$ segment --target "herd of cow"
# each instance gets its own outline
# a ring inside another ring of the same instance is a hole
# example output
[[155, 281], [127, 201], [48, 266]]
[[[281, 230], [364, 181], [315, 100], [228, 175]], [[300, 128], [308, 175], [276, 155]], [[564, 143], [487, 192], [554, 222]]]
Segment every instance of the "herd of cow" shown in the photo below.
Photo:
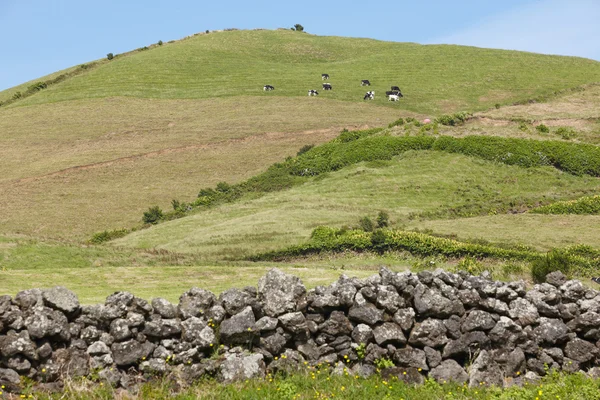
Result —
[[[388, 99], [388, 101], [399, 101], [403, 96], [399, 87], [397, 86], [391, 86], [391, 90], [385, 92]], [[364, 96], [363, 100], [373, 100], [375, 95], [375, 91], [368, 91]], [[322, 83], [322, 87], [324, 91], [333, 90], [332, 84], [328, 83]], [[312, 89], [308, 91], [308, 96], [315, 96], [319, 95], [317, 90]], [[273, 85], [265, 85], [263, 88], [264, 91], [271, 91], [275, 89]], [[371, 86], [370, 80], [361, 80], [361, 86]], [[329, 80], [329, 74], [322, 74], [321, 76], [322, 80]]]

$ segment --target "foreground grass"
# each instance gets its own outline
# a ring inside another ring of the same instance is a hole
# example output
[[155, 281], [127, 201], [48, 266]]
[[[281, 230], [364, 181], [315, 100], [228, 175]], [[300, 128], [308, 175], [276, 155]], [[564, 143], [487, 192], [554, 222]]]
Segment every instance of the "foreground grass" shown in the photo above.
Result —
[[513, 387], [506, 389], [495, 387], [480, 387], [470, 388], [465, 385], [451, 383], [439, 384], [429, 379], [421, 386], [408, 385], [395, 378], [386, 380], [378, 376], [365, 379], [346, 372], [341, 376], [334, 376], [318, 369], [311, 369], [305, 373], [299, 373], [286, 377], [269, 377], [226, 385], [210, 381], [204, 381], [182, 390], [167, 380], [151, 384], [144, 384], [137, 395], [132, 395], [87, 381], [69, 382], [64, 392], [56, 395], [35, 394], [38, 399], [136, 399], [252, 399], [261, 400], [274, 399], [278, 400], [307, 399], [410, 399], [432, 400], [449, 399], [466, 399], [486, 400], [491, 399], [508, 400], [529, 399], [578, 400], [582, 399], [591, 400], [600, 399], [600, 381], [588, 377], [582, 373], [567, 375], [553, 373], [539, 382], [526, 384], [522, 387]]
[[[119, 246], [138, 248], [159, 248], [177, 252], [193, 252], [206, 259], [240, 259], [256, 253], [279, 249], [304, 242], [315, 227], [322, 225], [333, 226], [356, 225], [361, 217], [366, 215], [374, 219], [380, 210], [387, 211], [395, 227], [428, 228], [435, 231], [437, 221], [415, 220], [414, 216], [429, 212], [434, 214], [440, 210], [466, 208], [475, 214], [493, 212], [494, 206], [514, 204], [519, 207], [550, 200], [578, 197], [579, 193], [591, 192], [600, 188], [600, 182], [597, 178], [572, 176], [548, 167], [527, 169], [479, 160], [460, 155], [435, 152], [408, 152], [392, 160], [363, 163], [317, 177], [300, 186], [284, 191], [271, 193], [262, 197], [219, 206], [181, 219], [160, 224], [152, 228], [136, 232], [113, 242]], [[546, 250], [573, 241], [563, 230], [562, 221], [543, 225], [543, 234], [520, 235], [518, 243]], [[496, 227], [480, 223], [464, 233], [458, 228], [449, 233], [456, 233], [458, 237], [508, 240], [512, 238], [499, 238]], [[582, 242], [600, 248], [600, 242], [591, 225], [578, 236]], [[517, 215], [506, 214], [495, 217], [505, 223], [507, 231]], [[585, 221], [592, 222], [593, 216], [583, 216], [580, 225], [574, 226], [573, 231], [585, 226]], [[470, 218], [449, 220], [448, 225], [466, 223]]]

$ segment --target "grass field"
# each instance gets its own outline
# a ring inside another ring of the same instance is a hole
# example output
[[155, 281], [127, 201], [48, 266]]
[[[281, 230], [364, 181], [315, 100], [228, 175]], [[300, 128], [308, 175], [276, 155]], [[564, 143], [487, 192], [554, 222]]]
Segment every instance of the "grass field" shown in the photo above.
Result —
[[[360, 218], [366, 215], [374, 219], [380, 210], [387, 211], [396, 226], [409, 225], [414, 228], [436, 226], [442, 222], [417, 222], [409, 219], [409, 215], [468, 205], [485, 207], [489, 202], [538, 202], [551, 199], [574, 198], [600, 189], [600, 179], [588, 177], [577, 177], [559, 172], [552, 168], [538, 168], [526, 169], [473, 159], [465, 156], [431, 152], [412, 151], [389, 162], [364, 163], [316, 178], [305, 184], [286, 191], [269, 194], [261, 198], [225, 205], [134, 233], [113, 242], [117, 245], [138, 248], [160, 248], [178, 252], [193, 252], [209, 259], [238, 259], [252, 254], [303, 242], [315, 227], [321, 225], [336, 226], [357, 225]], [[521, 243], [544, 249], [561, 243], [562, 231], [559, 223], [544, 225], [545, 241], [537, 237], [523, 234]], [[482, 223], [470, 229], [467, 236], [485, 239], [499, 239], [495, 228]], [[600, 246], [598, 236], [586, 234], [595, 228], [591, 227], [579, 235], [586, 237], [587, 244]], [[496, 217], [510, 227], [514, 215], [503, 215]], [[459, 225], [461, 220], [451, 220], [448, 226]], [[459, 237], [465, 237], [460, 230], [455, 230]], [[579, 227], [586, 224], [585, 215]], [[586, 222], [591, 224], [593, 216]]]

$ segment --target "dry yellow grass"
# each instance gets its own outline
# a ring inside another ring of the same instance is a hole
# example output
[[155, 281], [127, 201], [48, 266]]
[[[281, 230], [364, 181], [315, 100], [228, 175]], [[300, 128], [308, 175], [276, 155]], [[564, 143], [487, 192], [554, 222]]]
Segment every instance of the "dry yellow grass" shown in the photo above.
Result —
[[82, 240], [96, 231], [134, 225], [140, 220], [142, 211], [155, 204], [167, 209], [172, 198], [191, 199], [201, 187], [214, 186], [218, 181], [237, 182], [259, 173], [271, 164], [297, 152], [302, 145], [322, 143], [338, 135], [342, 127], [381, 126], [397, 117], [391, 108], [322, 99], [305, 99], [240, 97], [236, 98], [193, 100], [145, 100], [120, 98], [85, 100], [38, 106], [10, 108], [0, 113], [0, 152], [0, 233], [22, 233], [45, 237]]

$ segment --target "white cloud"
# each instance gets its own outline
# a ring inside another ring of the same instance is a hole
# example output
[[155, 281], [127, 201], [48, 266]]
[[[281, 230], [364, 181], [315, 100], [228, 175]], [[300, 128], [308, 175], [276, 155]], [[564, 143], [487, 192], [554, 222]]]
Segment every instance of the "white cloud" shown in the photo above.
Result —
[[568, 55], [584, 57], [600, 60], [600, 1], [594, 0], [541, 0], [477, 23], [466, 29], [444, 37], [440, 37], [428, 42], [431, 43], [457, 44], [484, 47], [527, 51], [551, 54]]

